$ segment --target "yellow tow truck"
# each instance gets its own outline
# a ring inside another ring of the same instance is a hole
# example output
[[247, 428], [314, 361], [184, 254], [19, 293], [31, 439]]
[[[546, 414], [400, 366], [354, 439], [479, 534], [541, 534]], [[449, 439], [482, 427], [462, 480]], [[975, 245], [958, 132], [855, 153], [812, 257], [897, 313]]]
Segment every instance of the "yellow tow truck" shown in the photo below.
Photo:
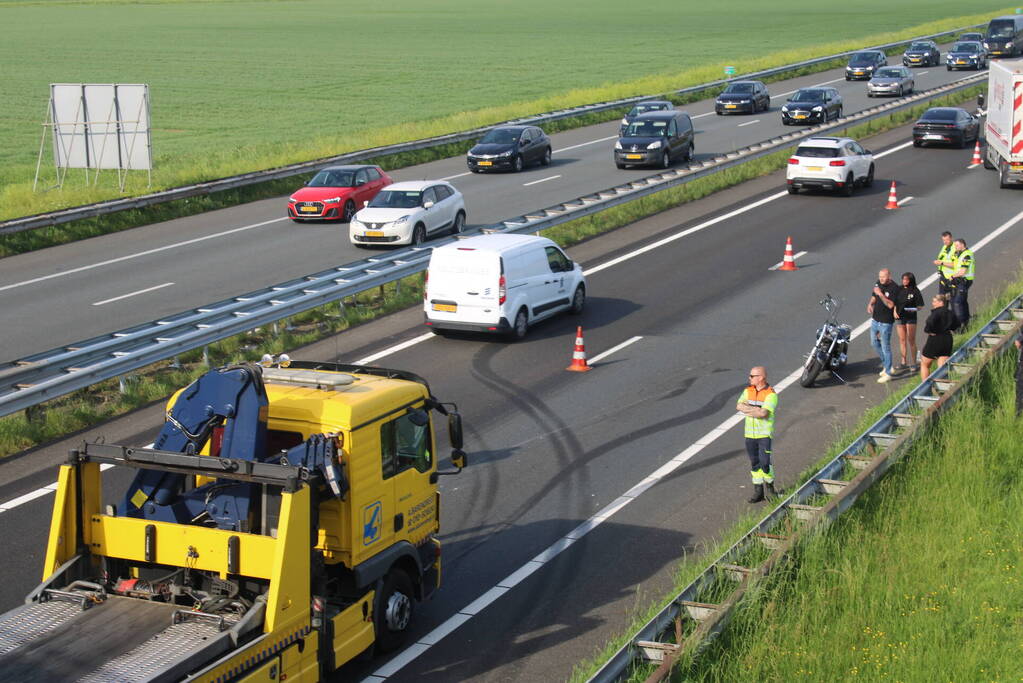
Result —
[[[42, 582], [19, 607], [0, 616], [0, 681], [319, 681], [367, 649], [390, 650], [401, 644], [416, 602], [427, 599], [441, 583], [438, 475], [458, 473], [464, 465], [461, 419], [454, 405], [436, 400], [424, 379], [403, 371], [332, 363], [292, 362], [283, 356], [278, 360], [211, 370], [170, 399], [166, 423], [151, 449], [92, 443], [73, 450], [59, 474]], [[453, 471], [439, 472], [431, 413], [447, 416]], [[108, 468], [127, 468], [133, 479], [124, 494], [105, 500], [102, 485]]]

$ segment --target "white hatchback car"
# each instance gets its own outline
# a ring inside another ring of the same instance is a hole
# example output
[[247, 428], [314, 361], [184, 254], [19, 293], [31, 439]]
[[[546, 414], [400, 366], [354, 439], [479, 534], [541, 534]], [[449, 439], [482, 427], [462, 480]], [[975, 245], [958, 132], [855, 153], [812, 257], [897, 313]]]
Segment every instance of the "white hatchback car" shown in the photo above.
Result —
[[429, 237], [447, 233], [457, 234], [461, 232], [465, 224], [466, 212], [463, 195], [449, 183], [442, 181], [406, 181], [392, 184], [384, 188], [361, 210], [357, 212], [349, 223], [350, 242], [360, 248], [374, 244], [389, 245], [420, 245]]
[[874, 179], [874, 163], [872, 153], [851, 138], [815, 137], [803, 141], [788, 161], [786, 177], [789, 194], [797, 194], [801, 188], [836, 190], [850, 197], [856, 185], [870, 188]]

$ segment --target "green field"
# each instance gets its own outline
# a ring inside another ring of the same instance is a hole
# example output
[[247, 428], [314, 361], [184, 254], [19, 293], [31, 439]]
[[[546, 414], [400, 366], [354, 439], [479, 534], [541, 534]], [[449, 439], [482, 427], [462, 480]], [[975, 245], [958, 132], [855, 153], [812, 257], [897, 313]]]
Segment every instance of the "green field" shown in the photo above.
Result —
[[155, 185], [165, 187], [503, 120], [516, 115], [626, 95], [658, 92], [719, 77], [723, 64], [735, 64], [743, 70], [983, 21], [1006, 10], [996, 2], [970, 2], [968, 17], [958, 0], [865, 0], [855, 3], [766, 3], [761, 0], [725, 0], [711, 5], [677, 0], [655, 0], [633, 7], [616, 0], [558, 2], [481, 0], [394, 0], [384, 5], [343, 0], [164, 2], [24, 2], [0, 0], [0, 80], [4, 85], [4, 105], [0, 110], [0, 219], [112, 196], [112, 173], [103, 188], [85, 190], [80, 174], [71, 173], [65, 190], [33, 197], [31, 187], [50, 82], [142, 82], [151, 85]]

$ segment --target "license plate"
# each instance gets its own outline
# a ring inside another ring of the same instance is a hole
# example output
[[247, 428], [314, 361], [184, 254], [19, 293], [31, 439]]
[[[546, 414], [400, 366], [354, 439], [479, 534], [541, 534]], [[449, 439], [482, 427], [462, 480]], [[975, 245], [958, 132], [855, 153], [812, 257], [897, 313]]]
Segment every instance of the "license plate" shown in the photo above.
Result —
[[961, 59], [956, 61], [957, 64], [967, 64], [967, 60], [963, 60]]
[[733, 104], [726, 104], [725, 107], [727, 109], [733, 109], [737, 108], [737, 105]]
[[626, 154], [625, 157], [627, 159], [634, 160], [638, 160], [643, 158], [643, 155], [639, 154]]
[[1010, 168], [1011, 171], [1023, 171], [1023, 164], [1010, 164], [1009, 168]]
[[922, 137], [927, 140], [940, 140], [944, 139], [942, 135], [936, 134], [926, 134]]
[[855, 70], [854, 75], [864, 75], [864, 72], [862, 71], [856, 71]]
[[793, 117], [796, 119], [803, 119], [807, 118], [807, 115], [803, 114], [797, 114]]
[[823, 167], [819, 166], [808, 166], [805, 168], [809, 171], [813, 171], [818, 172], [823, 170]]
[[437, 311], [450, 312], [457, 312], [457, 304], [451, 304], [433, 303], [432, 306], [433, 310]]
[[910, 58], [910, 61], [913, 62], [918, 62], [922, 60], [919, 58]]
[[300, 211], [304, 213], [318, 213], [318, 209], [316, 207], [310, 206], [302, 206], [304, 207], [300, 207]]
[[370, 237], [383, 237], [384, 233], [381, 231], [369, 231], [369, 230], [365, 232], [365, 236]]
[[480, 166], [488, 166], [486, 167], [492, 166], [493, 162], [489, 161], [479, 161], [478, 164]]

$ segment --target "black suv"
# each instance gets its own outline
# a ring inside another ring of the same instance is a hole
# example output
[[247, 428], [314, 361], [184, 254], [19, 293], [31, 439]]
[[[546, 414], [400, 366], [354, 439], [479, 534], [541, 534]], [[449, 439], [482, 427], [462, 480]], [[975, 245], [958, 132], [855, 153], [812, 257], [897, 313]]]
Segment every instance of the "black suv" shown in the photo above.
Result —
[[819, 87], [817, 88], [803, 88], [794, 93], [781, 109], [783, 125], [791, 125], [797, 123], [819, 123], [842, 117], [843, 111], [843, 100], [837, 89], [829, 87]]
[[475, 173], [492, 170], [504, 170], [521, 171], [527, 164], [536, 163], [546, 166], [551, 163], [552, 148], [549, 138], [541, 129], [535, 126], [502, 126], [489, 130], [480, 141], [467, 152], [467, 165], [470, 171]]
[[690, 161], [694, 152], [694, 131], [691, 119], [687, 113], [678, 111], [652, 112], [640, 115], [633, 120], [614, 146], [614, 159], [617, 167], [621, 169], [631, 165], [654, 165], [666, 168], [676, 159], [681, 158]]
[[940, 63], [940, 52], [936, 42], [929, 40], [913, 41], [905, 51], [902, 57], [903, 65], [908, 67], [917, 66], [938, 66]]
[[875, 70], [887, 64], [887, 57], [882, 51], [876, 50], [868, 50], [855, 53], [852, 55], [846, 68], [845, 75], [845, 80], [868, 80], [872, 77]]

